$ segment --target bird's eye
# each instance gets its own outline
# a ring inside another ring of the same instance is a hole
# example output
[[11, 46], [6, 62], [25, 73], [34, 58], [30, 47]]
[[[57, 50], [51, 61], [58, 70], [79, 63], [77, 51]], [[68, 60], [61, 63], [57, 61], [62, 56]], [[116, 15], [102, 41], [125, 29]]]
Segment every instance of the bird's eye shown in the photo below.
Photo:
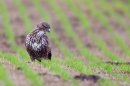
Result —
[[45, 28], [48, 28], [46, 25]]
[[50, 25], [48, 23], [44, 23], [41, 25], [45, 28], [50, 29]]
[[47, 28], [49, 27], [45, 24], [43, 24], [43, 27]]

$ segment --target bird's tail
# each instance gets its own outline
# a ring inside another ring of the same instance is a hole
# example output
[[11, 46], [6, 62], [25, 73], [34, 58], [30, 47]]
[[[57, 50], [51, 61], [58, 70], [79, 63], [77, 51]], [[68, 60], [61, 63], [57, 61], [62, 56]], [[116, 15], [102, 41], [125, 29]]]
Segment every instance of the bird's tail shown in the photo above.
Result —
[[48, 59], [51, 60], [51, 55], [52, 57], [51, 50], [48, 54]]

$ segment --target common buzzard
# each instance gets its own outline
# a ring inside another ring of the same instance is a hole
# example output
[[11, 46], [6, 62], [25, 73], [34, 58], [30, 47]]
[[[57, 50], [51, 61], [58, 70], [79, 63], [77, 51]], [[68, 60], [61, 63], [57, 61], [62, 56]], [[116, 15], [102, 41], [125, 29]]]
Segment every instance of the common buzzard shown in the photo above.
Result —
[[32, 61], [34, 61], [36, 58], [40, 63], [43, 57], [45, 59], [50, 59], [51, 61], [51, 47], [49, 43], [48, 38], [46, 34], [46, 32], [50, 32], [50, 25], [46, 22], [41, 22], [38, 24], [37, 25], [33, 31], [26, 36], [26, 42], [25, 43], [26, 49], [29, 54]]

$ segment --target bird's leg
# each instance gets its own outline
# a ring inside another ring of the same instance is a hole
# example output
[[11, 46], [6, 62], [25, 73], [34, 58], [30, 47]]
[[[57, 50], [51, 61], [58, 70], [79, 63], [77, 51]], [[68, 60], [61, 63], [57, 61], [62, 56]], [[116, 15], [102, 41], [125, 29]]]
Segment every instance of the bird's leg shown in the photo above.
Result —
[[32, 63], [32, 67], [34, 67], [34, 63], [33, 63], [35, 59], [33, 56], [30, 56], [32, 62], [30, 63]]
[[42, 59], [41, 58], [37, 58], [37, 59], [40, 63]]
[[48, 53], [47, 57], [51, 62], [51, 55], [52, 57], [51, 51], [50, 53]]
[[34, 62], [35, 58], [31, 56], [30, 57], [32, 62]]

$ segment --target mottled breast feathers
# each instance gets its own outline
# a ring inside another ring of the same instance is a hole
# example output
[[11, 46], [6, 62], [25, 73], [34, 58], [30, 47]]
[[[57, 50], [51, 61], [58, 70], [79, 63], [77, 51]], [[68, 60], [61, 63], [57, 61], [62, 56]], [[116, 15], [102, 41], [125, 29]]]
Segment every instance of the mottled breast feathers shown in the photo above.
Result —
[[34, 31], [27, 35], [25, 45], [28, 52], [32, 61], [36, 59], [40, 61], [43, 59], [41, 58], [50, 59], [51, 59], [50, 53], [51, 55], [51, 49], [50, 45], [48, 41], [48, 37], [46, 35], [44, 31], [37, 29], [34, 30]]

